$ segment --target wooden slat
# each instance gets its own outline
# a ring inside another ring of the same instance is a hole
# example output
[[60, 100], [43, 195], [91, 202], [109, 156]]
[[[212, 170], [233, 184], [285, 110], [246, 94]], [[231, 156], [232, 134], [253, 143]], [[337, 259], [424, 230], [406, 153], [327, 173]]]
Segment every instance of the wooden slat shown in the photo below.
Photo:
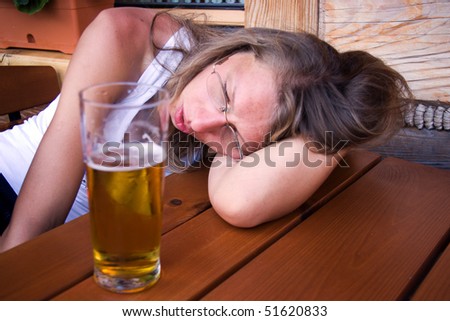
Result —
[[211, 207], [208, 194], [207, 185], [208, 173], [210, 172], [205, 168], [193, 172], [177, 174], [172, 174], [166, 178], [166, 183], [164, 197], [163, 228], [163, 234], [171, 230], [207, 209]]
[[418, 300], [423, 301], [427, 300], [440, 301], [450, 301], [450, 246], [447, 247], [431, 270], [412, 297], [412, 300]]
[[312, 198], [307, 208], [270, 223], [251, 229], [241, 229], [232, 227], [219, 218], [217, 214], [211, 209], [206, 211], [173, 230], [163, 236], [161, 252], [162, 276], [160, 281], [152, 288], [140, 293], [127, 295], [115, 294], [102, 289], [94, 283], [93, 278], [89, 278], [63, 293], [54, 299], [59, 300], [188, 300], [197, 299], [237, 270], [241, 266], [270, 245], [300, 222], [303, 214], [309, 213], [309, 208], [317, 208], [355, 180], [379, 161], [379, 156], [373, 153], [365, 152], [354, 152], [346, 158], [349, 167], [338, 167]]
[[446, 0], [428, 1], [406, 0], [376, 1], [368, 0], [320, 0], [319, 36], [329, 42], [340, 50], [366, 50], [384, 60], [403, 75], [408, 81], [418, 99], [450, 101], [450, 2]]
[[290, 31], [306, 31], [317, 34], [318, 30], [319, 8], [319, 1], [315, 0], [246, 0], [245, 5], [245, 27], [262, 27], [280, 29]]
[[[346, 188], [353, 182], [369, 171], [374, 166], [382, 160], [379, 154], [362, 150], [358, 151], [354, 150], [340, 162], [337, 169], [333, 171], [333, 172], [329, 179], [324, 182], [319, 188], [304, 204], [300, 206], [297, 212], [302, 213], [303, 218], [306, 218], [312, 212], [329, 201], [332, 197]], [[330, 188], [334, 189], [334, 193], [330, 193]], [[339, 186], [335, 182], [342, 182]]]
[[155, 286], [143, 292], [125, 295], [112, 293], [97, 286], [92, 277], [85, 280], [58, 296], [54, 300], [168, 300], [191, 300], [195, 299], [235, 270], [243, 260], [249, 260], [253, 251], [261, 250], [261, 245], [269, 242], [285, 231], [285, 227], [295, 219], [291, 216], [255, 229], [243, 230], [231, 227], [221, 220], [213, 210], [208, 210], [163, 236], [161, 248], [161, 263], [162, 273], [161, 278]]
[[18, 111], [51, 102], [59, 93], [60, 89], [56, 72], [51, 66], [0, 66], [0, 114], [5, 114]]
[[[92, 258], [92, 247], [90, 241], [88, 214], [41, 235], [35, 239], [10, 250], [0, 254], [0, 300], [41, 300], [50, 298], [83, 279], [90, 277], [93, 271]], [[208, 171], [204, 169], [196, 172], [167, 176], [164, 198], [163, 234], [190, 219], [210, 206], [207, 190], [207, 179]], [[195, 189], [195, 193], [191, 192]]]
[[450, 200], [447, 196], [450, 186], [450, 172], [416, 164], [398, 159], [386, 159], [256, 258], [203, 298], [207, 300], [401, 300], [407, 298], [410, 291], [414, 289], [422, 277], [423, 270], [437, 254], [450, 228]]
[[[44, 300], [49, 298], [92, 274], [93, 268], [88, 216], [87, 215], [41, 235], [31, 242], [27, 242], [8, 251], [0, 254], [0, 300]], [[73, 246], [75, 241], [77, 245]]]
[[71, 54], [64, 54], [60, 52], [53, 51], [26, 49], [17, 49], [0, 49], [0, 65], [5, 66], [50, 66], [54, 68], [58, 76], [58, 80], [60, 87], [62, 83], [71, 58]]
[[[176, 15], [183, 16], [196, 16], [197, 18], [193, 20], [203, 23], [206, 17], [207, 23], [211, 25], [226, 26], [236, 26], [243, 27], [245, 23], [245, 16], [243, 10], [229, 10], [207, 9], [171, 9], [171, 13]], [[160, 9], [163, 10], [168, 10], [166, 9]]]
[[439, 168], [450, 170], [450, 131], [443, 131], [412, 128], [404, 128], [394, 136], [384, 145], [373, 149], [376, 152], [385, 157], [395, 157], [410, 161], [432, 166]]

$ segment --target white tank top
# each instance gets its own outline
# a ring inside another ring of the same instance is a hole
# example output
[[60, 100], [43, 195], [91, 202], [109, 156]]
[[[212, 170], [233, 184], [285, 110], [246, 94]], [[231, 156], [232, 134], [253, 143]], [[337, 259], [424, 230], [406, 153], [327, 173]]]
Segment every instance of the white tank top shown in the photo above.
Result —
[[[17, 194], [19, 193], [26, 174], [42, 138], [54, 115], [59, 101], [59, 96], [46, 108], [37, 115], [30, 118], [20, 125], [15, 126], [11, 129], [0, 133], [0, 171]], [[161, 50], [157, 56], [147, 68], [141, 76], [138, 82], [149, 84], [156, 86], [163, 87], [169, 78], [176, 69], [183, 58], [182, 52], [167, 50]], [[88, 212], [88, 204], [85, 178], [83, 178], [74, 203], [65, 222], [71, 220]], [[171, 37], [165, 45], [163, 49], [179, 48], [190, 49], [189, 37], [186, 29], [181, 28]], [[154, 95], [150, 92], [148, 97], [138, 97], [143, 104]]]

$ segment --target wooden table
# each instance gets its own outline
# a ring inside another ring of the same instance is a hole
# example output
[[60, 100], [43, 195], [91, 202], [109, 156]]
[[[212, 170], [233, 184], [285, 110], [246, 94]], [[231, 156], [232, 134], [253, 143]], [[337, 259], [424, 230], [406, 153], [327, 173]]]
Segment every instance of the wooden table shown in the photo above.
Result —
[[161, 280], [153, 287], [137, 294], [115, 294], [102, 289], [95, 284], [92, 277], [93, 266], [90, 240], [88, 215], [57, 228], [0, 255], [0, 300], [450, 300], [450, 172], [392, 158], [382, 159], [375, 153], [357, 151], [346, 156], [348, 167], [339, 166], [315, 194], [301, 207], [286, 217], [251, 229], [234, 228], [221, 220], [211, 207], [207, 195], [207, 170], [192, 173], [168, 176], [166, 183], [165, 206], [161, 254], [162, 270]]

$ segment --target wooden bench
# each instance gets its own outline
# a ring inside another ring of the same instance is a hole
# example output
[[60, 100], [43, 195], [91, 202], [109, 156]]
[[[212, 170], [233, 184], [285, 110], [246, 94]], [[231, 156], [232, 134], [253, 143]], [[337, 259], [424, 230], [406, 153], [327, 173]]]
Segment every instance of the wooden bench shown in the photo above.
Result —
[[372, 150], [385, 157], [395, 157], [410, 161], [444, 169], [450, 169], [450, 104], [437, 101], [417, 101], [415, 105], [405, 116], [405, 127], [402, 129], [385, 144]]
[[40, 111], [58, 95], [60, 91], [59, 81], [55, 69], [50, 66], [0, 66], [0, 114], [5, 116], [0, 124], [0, 131], [8, 129], [15, 125], [24, 121], [27, 117]]

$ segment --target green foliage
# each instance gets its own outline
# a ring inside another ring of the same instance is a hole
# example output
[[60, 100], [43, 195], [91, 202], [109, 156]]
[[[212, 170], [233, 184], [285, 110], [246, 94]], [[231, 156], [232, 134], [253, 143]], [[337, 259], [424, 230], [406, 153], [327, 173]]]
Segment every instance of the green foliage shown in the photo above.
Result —
[[49, 0], [13, 0], [14, 4], [19, 11], [30, 14], [30, 15], [35, 13], [39, 11], [46, 5]]

